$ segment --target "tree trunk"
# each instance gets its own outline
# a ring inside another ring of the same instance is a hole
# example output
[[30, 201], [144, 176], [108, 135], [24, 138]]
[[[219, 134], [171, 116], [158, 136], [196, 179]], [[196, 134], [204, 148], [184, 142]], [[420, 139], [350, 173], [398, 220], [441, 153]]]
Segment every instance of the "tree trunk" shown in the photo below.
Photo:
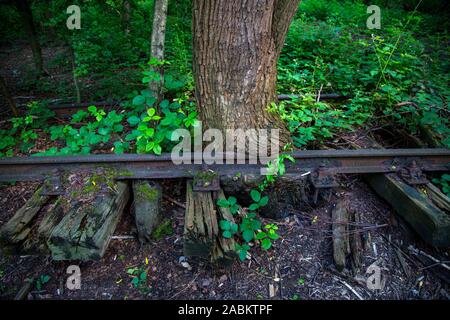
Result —
[[123, 23], [125, 35], [128, 36], [130, 31], [130, 25], [131, 7], [130, 2], [129, 0], [125, 0], [123, 4], [124, 9], [123, 18]]
[[14, 116], [17, 117], [19, 116], [19, 113], [15, 103], [7, 87], [6, 83], [1, 75], [0, 76], [0, 90], [7, 102]]
[[[154, 12], [152, 32], [151, 41], [151, 57], [159, 60], [160, 61], [164, 60], [164, 46], [166, 30], [166, 24], [168, 5], [168, 0], [155, 0], [154, 7]], [[150, 89], [154, 96], [158, 101], [162, 100], [163, 96], [164, 78], [164, 71], [163, 66], [154, 66], [153, 69], [156, 72], [160, 74], [159, 81], [150, 81]]]
[[29, 38], [29, 40], [33, 54], [33, 57], [36, 69], [39, 74], [46, 74], [43, 65], [42, 53], [38, 38], [34, 24], [32, 13], [30, 6], [27, 0], [15, 0], [16, 6], [20, 14], [25, 28]]
[[289, 141], [289, 132], [277, 115], [267, 111], [267, 107], [276, 100], [277, 63], [291, 21], [301, 0], [193, 0], [193, 46], [194, 50], [193, 63], [196, 85], [196, 96], [199, 112], [204, 128], [215, 128], [223, 131], [227, 129], [280, 129], [280, 146]]

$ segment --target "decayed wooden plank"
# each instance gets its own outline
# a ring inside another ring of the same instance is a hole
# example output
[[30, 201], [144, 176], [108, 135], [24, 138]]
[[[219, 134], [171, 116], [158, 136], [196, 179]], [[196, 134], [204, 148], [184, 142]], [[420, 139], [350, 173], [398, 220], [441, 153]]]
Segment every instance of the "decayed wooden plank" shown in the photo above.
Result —
[[204, 209], [200, 200], [199, 199], [202, 193], [192, 191], [192, 181], [187, 181], [186, 188], [186, 206], [185, 221], [184, 244], [184, 254], [187, 256], [197, 256], [207, 258], [211, 255], [211, 239], [208, 239], [208, 231], [203, 216], [203, 211]]
[[348, 227], [348, 223], [349, 215], [347, 207], [344, 201], [338, 201], [336, 205], [332, 211], [332, 216], [333, 252], [333, 256], [335, 264], [338, 270], [341, 271], [345, 268], [347, 255], [350, 253], [350, 249]]
[[154, 230], [162, 220], [162, 214], [160, 208], [162, 195], [160, 186], [156, 183], [144, 180], [133, 180], [134, 210], [134, 212], [139, 242], [144, 243], [150, 241], [151, 235]]
[[129, 200], [130, 192], [128, 185], [122, 182], [118, 182], [114, 191], [110, 190], [103, 192], [96, 196], [92, 203], [88, 205], [78, 205], [73, 207], [64, 217], [52, 232], [47, 243], [54, 260], [91, 260], [100, 259], [103, 255], [109, 243], [111, 237], [119, 221], [124, 208]]
[[437, 247], [450, 247], [450, 217], [437, 207], [431, 204], [427, 197], [416, 189], [399, 180], [395, 175], [389, 174], [384, 175], [367, 175], [366, 179], [375, 191], [391, 205], [396, 211], [400, 215], [404, 218], [425, 241], [430, 244]]
[[58, 223], [60, 222], [64, 215], [64, 211], [61, 202], [61, 198], [58, 198], [54, 204], [44, 213], [41, 222], [33, 226], [28, 236], [24, 241], [20, 249], [22, 254], [50, 254], [47, 246], [47, 241], [51, 233]]
[[16, 213], [9, 221], [0, 228], [0, 242], [2, 245], [3, 249], [9, 252], [15, 251], [19, 248], [21, 243], [26, 239], [30, 232], [32, 223], [43, 206], [49, 201], [50, 197], [41, 195], [42, 188], [39, 188], [27, 202]]
[[448, 213], [450, 213], [450, 199], [444, 194], [434, 185], [432, 183], [428, 183], [425, 187], [425, 189], [429, 197], [433, 202], [433, 203], [441, 209], [447, 212]]

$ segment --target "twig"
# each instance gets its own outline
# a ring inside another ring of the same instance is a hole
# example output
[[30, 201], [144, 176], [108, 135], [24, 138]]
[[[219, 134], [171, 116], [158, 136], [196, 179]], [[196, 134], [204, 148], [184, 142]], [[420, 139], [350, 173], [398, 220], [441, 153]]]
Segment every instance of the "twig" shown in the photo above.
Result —
[[184, 287], [184, 288], [176, 293], [171, 297], [167, 300], [171, 300], [173, 299], [180, 294], [187, 290], [196, 280], [198, 276], [198, 274], [196, 274], [196, 275], [193, 280], [192, 280], [185, 286]]
[[441, 266], [446, 269], [450, 271], [450, 266], [449, 266], [442, 261], [441, 261], [430, 255], [416, 248], [414, 248], [411, 244], [408, 248], [412, 253], [416, 255], [420, 254], [428, 258]]
[[111, 240], [128, 240], [135, 239], [135, 237], [134, 236], [130, 236], [124, 235], [126, 236], [111, 236]]
[[344, 281], [340, 279], [338, 279], [338, 281], [345, 285], [351, 292], [357, 296], [359, 300], [364, 300], [364, 298], [354, 289], [347, 283]]
[[163, 195], [163, 198], [174, 204], [175, 204], [184, 209], [186, 209], [186, 206], [185, 205], [170, 197], [166, 195]]

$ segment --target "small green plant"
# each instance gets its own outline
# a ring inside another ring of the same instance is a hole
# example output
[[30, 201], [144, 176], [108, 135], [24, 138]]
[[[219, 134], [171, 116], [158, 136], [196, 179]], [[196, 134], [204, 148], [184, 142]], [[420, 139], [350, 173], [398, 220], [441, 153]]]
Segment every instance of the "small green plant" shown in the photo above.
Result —
[[251, 204], [248, 209], [251, 211], [253, 211], [257, 210], [262, 207], [267, 205], [269, 200], [269, 198], [268, 196], [264, 196], [262, 197], [260, 192], [258, 190], [254, 189], [252, 191], [251, 189], [250, 195], [254, 203]]
[[255, 232], [257, 232], [260, 228], [261, 230], [261, 221], [258, 220], [255, 213], [248, 213], [243, 219], [242, 217], [242, 221], [240, 225], [240, 229], [242, 236], [243, 240], [248, 243], [252, 241], [253, 240], [255, 236]]
[[224, 199], [222, 198], [217, 201], [217, 205], [220, 207], [226, 208], [230, 208], [230, 210], [233, 215], [237, 213], [239, 209], [239, 205], [237, 204], [237, 200], [235, 197], [231, 196], [227, 199]]
[[147, 271], [143, 268], [134, 267], [132, 268], [127, 269], [127, 272], [131, 278], [131, 283], [134, 288], [139, 289], [144, 289], [147, 283]]
[[278, 230], [278, 226], [274, 224], [268, 224], [263, 228], [267, 230], [265, 231], [261, 231], [257, 233], [256, 238], [257, 240], [261, 241], [261, 247], [265, 250], [269, 250], [272, 246], [272, 241], [277, 240], [280, 236], [275, 232]]
[[442, 190], [444, 194], [446, 194], [447, 197], [450, 197], [450, 174], [444, 174], [440, 179], [436, 178], [432, 180], [432, 182], [441, 187]]
[[238, 226], [237, 224], [227, 220], [221, 220], [219, 223], [219, 225], [222, 231], [222, 235], [223, 237], [228, 239], [233, 237], [238, 231]]
[[41, 275], [40, 277], [36, 279], [35, 284], [36, 288], [38, 291], [42, 290], [43, 286], [50, 281], [50, 276], [48, 275]]
[[247, 259], [248, 255], [248, 251], [250, 250], [250, 246], [246, 244], [241, 245], [237, 243], [235, 249], [241, 261], [243, 261]]

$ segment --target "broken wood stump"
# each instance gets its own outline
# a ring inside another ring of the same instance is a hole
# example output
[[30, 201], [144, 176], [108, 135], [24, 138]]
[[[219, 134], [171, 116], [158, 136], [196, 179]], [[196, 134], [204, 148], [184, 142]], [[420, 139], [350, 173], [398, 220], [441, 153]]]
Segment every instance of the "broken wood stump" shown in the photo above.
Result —
[[366, 179], [373, 189], [394, 208], [397, 213], [406, 220], [411, 227], [428, 243], [433, 246], [446, 248], [450, 247], [450, 216], [431, 203], [427, 196], [423, 194], [413, 187], [408, 185], [392, 174], [374, 174], [372, 175], [367, 175]]
[[42, 188], [39, 188], [33, 195], [16, 213], [9, 221], [0, 228], [0, 243], [2, 248], [2, 252], [10, 254], [44, 254], [48, 253], [46, 242], [52, 230], [61, 219], [63, 214], [59, 198], [52, 204], [53, 197], [42, 194]]
[[359, 213], [353, 210], [350, 210], [348, 203], [344, 199], [340, 199], [332, 211], [332, 226], [333, 248], [333, 256], [336, 267], [338, 271], [342, 271], [347, 267], [351, 267], [354, 273], [358, 273], [361, 266], [362, 254], [364, 250], [363, 246], [363, 242], [361, 238], [361, 221]]
[[346, 265], [346, 261], [347, 257], [350, 253], [350, 246], [348, 232], [348, 222], [349, 216], [347, 206], [345, 202], [341, 200], [336, 205], [332, 211], [332, 224], [333, 246], [333, 256], [336, 267], [339, 271], [343, 271]]
[[214, 262], [225, 263], [231, 260], [235, 255], [235, 247], [233, 239], [227, 239], [223, 238], [219, 229], [219, 220], [224, 219], [234, 223], [233, 217], [228, 208], [222, 208], [216, 209], [216, 201], [220, 198], [225, 198], [222, 190], [217, 193], [211, 191], [203, 192], [194, 192], [192, 188], [192, 181], [187, 181], [186, 198], [185, 229], [184, 227], [184, 254], [187, 256], [195, 256], [207, 258]]
[[134, 180], [132, 185], [134, 198], [134, 213], [136, 225], [138, 233], [138, 238], [141, 244], [149, 242], [151, 238], [152, 233], [162, 220], [162, 214], [160, 209], [162, 196], [161, 187], [157, 184], [153, 182], [145, 180]]
[[97, 194], [92, 203], [86, 204], [79, 203], [72, 207], [52, 232], [47, 243], [54, 260], [91, 260], [100, 259], [103, 255], [109, 243], [111, 237], [119, 221], [123, 211], [128, 201], [130, 194], [129, 186], [123, 182], [118, 182], [114, 188], [110, 188]]

